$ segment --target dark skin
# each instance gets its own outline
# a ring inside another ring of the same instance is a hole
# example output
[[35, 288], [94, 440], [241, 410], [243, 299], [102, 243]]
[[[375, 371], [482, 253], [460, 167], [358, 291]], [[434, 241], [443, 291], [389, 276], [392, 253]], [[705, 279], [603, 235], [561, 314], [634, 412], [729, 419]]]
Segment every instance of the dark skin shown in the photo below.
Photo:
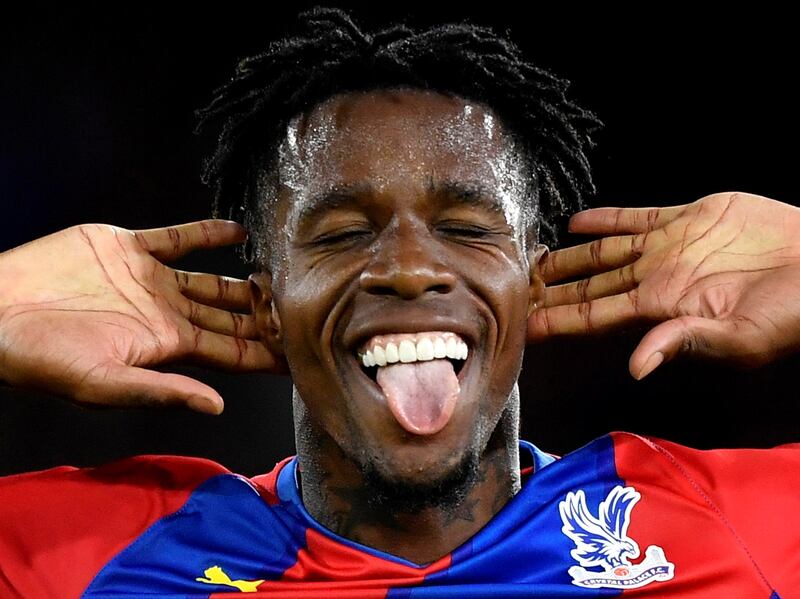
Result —
[[[544, 247], [534, 246], [525, 260], [519, 232], [507, 220], [501, 202], [505, 177], [518, 177], [504, 158], [510, 143], [498, 130], [486, 131], [483, 108], [461, 100], [417, 90], [341, 96], [318, 107], [298, 128], [297, 143], [307, 178], [284, 195], [278, 228], [289, 232], [280, 274], [252, 276], [256, 324], [271, 352], [286, 359], [296, 387], [296, 428], [304, 504], [316, 519], [341, 535], [420, 564], [441, 558], [477, 532], [520, 489], [516, 420], [517, 403], [509, 400], [520, 370], [528, 318], [537, 301], [542, 301], [544, 285], [535, 267]], [[354, 358], [357, 345], [377, 333], [434, 331], [452, 329], [468, 341], [470, 352], [454, 414], [442, 431], [427, 435], [410, 434], [395, 420], [378, 388], [367, 378]], [[375, 490], [365, 481], [361, 467], [369, 461], [382, 476], [401, 485], [432, 485], [448, 475], [470, 451], [478, 459], [477, 475], [452, 492], [465, 495], [454, 505], [434, 505], [411, 513], [369, 503]], [[320, 194], [358, 184], [361, 188], [344, 199], [304, 214]], [[470, 202], [442, 185], [446, 182], [467, 186], [479, 180], [486, 195]]]
[[[254, 274], [249, 281], [172, 269], [164, 264], [194, 250], [243, 242], [246, 232], [236, 223], [214, 219], [138, 231], [102, 224], [75, 225], [0, 254], [0, 380], [15, 386], [41, 389], [86, 406], [183, 406], [213, 415], [222, 412], [222, 398], [208, 385], [183, 375], [151, 369], [180, 360], [236, 372], [292, 372], [296, 386], [297, 427], [303, 497], [310, 512], [329, 527], [349, 537], [421, 563], [439, 558], [480, 529], [519, 488], [515, 417], [519, 401], [512, 392], [526, 340], [539, 343], [555, 335], [592, 335], [648, 322], [654, 325], [631, 356], [630, 372], [639, 379], [661, 363], [685, 355], [756, 367], [800, 348], [800, 209], [768, 198], [740, 192], [715, 193], [685, 205], [646, 209], [598, 208], [573, 215], [571, 231], [602, 236], [597, 240], [543, 255], [539, 246], [522, 255], [503, 213], [427, 192], [433, 170], [461, 181], [479, 173], [490, 190], [489, 172], [502, 171], [502, 135], [487, 140], [479, 119], [462, 123], [453, 143], [437, 146], [430, 119], [413, 127], [419, 114], [450, 124], [464, 106], [448, 99], [416, 97], [415, 109], [403, 114], [406, 101], [340, 112], [339, 127], [352, 122], [351, 134], [332, 138], [340, 152], [326, 152], [299, 189], [329, 185], [338, 178], [376, 177], [377, 190], [314, 221], [318, 227], [352, 229], [337, 241], [315, 244], [314, 230], [282, 215], [294, 228], [285, 250], [287, 270]], [[384, 327], [428, 327], [441, 316], [471, 343], [461, 400], [450, 421], [436, 435], [417, 437], [400, 428], [350, 359], [353, 347], [377, 321]], [[446, 509], [410, 513], [375, 509], [363, 487], [358, 458], [376, 464], [383, 474], [412, 486], [436, 481], [470, 450], [479, 450], [479, 466], [466, 493]], [[452, 220], [483, 225], [484, 233], [457, 231]], [[367, 145], [357, 134], [368, 130]], [[578, 282], [556, 284], [574, 276]], [[374, 122], [381, 115], [395, 118]]]
[[[577, 213], [570, 218], [570, 231], [602, 236], [592, 241], [550, 253], [541, 265], [548, 287], [543, 307], [531, 314], [528, 341], [537, 342], [556, 336], [595, 335], [643, 324], [653, 325], [629, 358], [629, 373], [639, 380], [664, 363], [681, 356], [699, 357], [749, 368], [761, 366], [800, 350], [800, 208], [759, 195], [740, 192], [722, 192], [706, 196], [688, 204], [661, 208], [597, 208]], [[551, 285], [565, 278], [580, 278], [571, 284]]]

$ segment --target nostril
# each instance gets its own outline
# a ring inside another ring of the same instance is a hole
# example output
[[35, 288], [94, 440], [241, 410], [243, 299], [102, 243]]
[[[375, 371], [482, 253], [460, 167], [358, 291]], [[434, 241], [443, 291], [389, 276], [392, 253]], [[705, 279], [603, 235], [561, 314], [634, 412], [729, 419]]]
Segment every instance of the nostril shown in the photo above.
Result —
[[451, 285], [445, 284], [441, 284], [435, 285], [428, 289], [435, 292], [444, 294], [449, 293], [452, 289]]
[[422, 262], [421, 258], [417, 259], [419, 252], [407, 252], [406, 254], [395, 256], [390, 260], [373, 263], [360, 274], [360, 285], [363, 290], [375, 295], [393, 295], [408, 299], [414, 298], [430, 291], [440, 294], [450, 293], [457, 286], [457, 279], [454, 273], [443, 264]]
[[392, 287], [386, 286], [375, 285], [368, 287], [368, 292], [376, 295], [396, 295], [397, 293]]
[[412, 292], [404, 288], [399, 289], [395, 287], [378, 285], [368, 287], [368, 292], [377, 295], [399, 295], [405, 297], [415, 297], [427, 291], [442, 294], [446, 294], [452, 291], [452, 286], [445, 284], [429, 286], [425, 289], [420, 289]]

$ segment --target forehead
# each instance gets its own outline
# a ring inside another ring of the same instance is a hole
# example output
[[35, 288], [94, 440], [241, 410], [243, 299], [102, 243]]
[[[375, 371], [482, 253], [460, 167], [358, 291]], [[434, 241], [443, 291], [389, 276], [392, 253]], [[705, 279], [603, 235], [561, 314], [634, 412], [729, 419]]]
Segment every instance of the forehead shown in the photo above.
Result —
[[363, 183], [380, 193], [406, 193], [429, 187], [432, 181], [464, 181], [492, 190], [501, 198], [509, 220], [517, 220], [511, 212], [517, 212], [522, 192], [523, 162], [510, 138], [503, 130], [495, 114], [483, 104], [424, 90], [395, 89], [343, 94], [332, 97], [291, 121], [280, 149], [278, 177], [281, 183], [292, 192], [294, 206], [301, 208], [305, 201], [329, 190]]
[[[389, 182], [397, 168], [417, 170], [435, 164], [441, 168], [479, 170], [486, 167], [487, 158], [495, 157], [502, 152], [505, 139], [497, 130], [496, 120], [490, 112], [477, 104], [431, 92], [381, 90], [373, 92], [335, 96], [292, 123], [287, 131], [290, 143], [294, 141], [295, 157], [304, 162], [315, 162], [317, 174], [346, 177], [370, 175], [378, 182]], [[385, 169], [381, 159], [390, 157], [395, 168]]]

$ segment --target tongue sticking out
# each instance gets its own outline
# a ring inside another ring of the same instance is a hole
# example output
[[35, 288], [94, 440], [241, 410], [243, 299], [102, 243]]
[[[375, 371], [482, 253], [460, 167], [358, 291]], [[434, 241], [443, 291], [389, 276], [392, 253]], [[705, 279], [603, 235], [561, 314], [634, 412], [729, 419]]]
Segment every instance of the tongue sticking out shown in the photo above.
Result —
[[435, 434], [447, 424], [453, 413], [460, 389], [459, 383], [451, 363], [446, 358], [410, 363], [397, 363], [378, 368], [377, 381], [384, 393], [391, 411], [401, 426], [411, 433], [423, 435]]

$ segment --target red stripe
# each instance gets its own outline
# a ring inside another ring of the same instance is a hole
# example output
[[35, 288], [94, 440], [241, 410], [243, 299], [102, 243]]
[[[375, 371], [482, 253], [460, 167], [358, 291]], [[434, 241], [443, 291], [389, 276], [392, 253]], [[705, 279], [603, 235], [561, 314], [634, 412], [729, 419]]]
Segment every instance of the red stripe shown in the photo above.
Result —
[[197, 485], [214, 475], [228, 471], [211, 460], [172, 456], [146, 456], [123, 459], [95, 468], [80, 469], [68, 466], [0, 478], [0, 504], [3, 516], [0, 520], [0, 597], [78, 597], [100, 569], [158, 519], [179, 509]]
[[278, 462], [270, 472], [250, 478], [250, 480], [256, 487], [259, 493], [266, 503], [271, 506], [279, 503], [277, 491], [277, 479], [282, 468], [292, 460], [294, 456], [290, 456]]
[[452, 556], [448, 555], [425, 567], [417, 568], [381, 558], [366, 552], [338, 542], [312, 529], [308, 529], [306, 537], [307, 546], [299, 551], [297, 563], [287, 570], [279, 581], [266, 581], [258, 587], [259, 592], [269, 591], [269, 597], [284, 598], [309, 598], [313, 597], [336, 598], [383, 599], [390, 588], [420, 584], [428, 574], [449, 568]]
[[[658, 592], [658, 597], [680, 597], [684, 599], [709, 599], [737, 597], [768, 598], [772, 591], [766, 579], [783, 568], [776, 560], [793, 562], [796, 574], [799, 570], [800, 549], [797, 545], [800, 527], [797, 482], [780, 481], [773, 476], [788, 454], [751, 450], [723, 450], [701, 451], [654, 439], [648, 439], [627, 433], [612, 433], [618, 475], [642, 495], [632, 510], [628, 535], [638, 543], [642, 557], [649, 544], [663, 547], [667, 560], [675, 564], [675, 579], [665, 582], [655, 582], [640, 589], [625, 592], [625, 596]], [[788, 489], [793, 489], [795, 510], [792, 515], [786, 514], [784, 501], [773, 502], [769, 496], [773, 492], [785, 497]], [[796, 597], [800, 583], [795, 574], [795, 585], [777, 589], [784, 599]], [[789, 461], [795, 461], [800, 454], [795, 448]], [[771, 510], [779, 510], [783, 515], [776, 516]], [[790, 537], [794, 538], [794, 547], [790, 548]], [[794, 473], [800, 472], [796, 463]]]

